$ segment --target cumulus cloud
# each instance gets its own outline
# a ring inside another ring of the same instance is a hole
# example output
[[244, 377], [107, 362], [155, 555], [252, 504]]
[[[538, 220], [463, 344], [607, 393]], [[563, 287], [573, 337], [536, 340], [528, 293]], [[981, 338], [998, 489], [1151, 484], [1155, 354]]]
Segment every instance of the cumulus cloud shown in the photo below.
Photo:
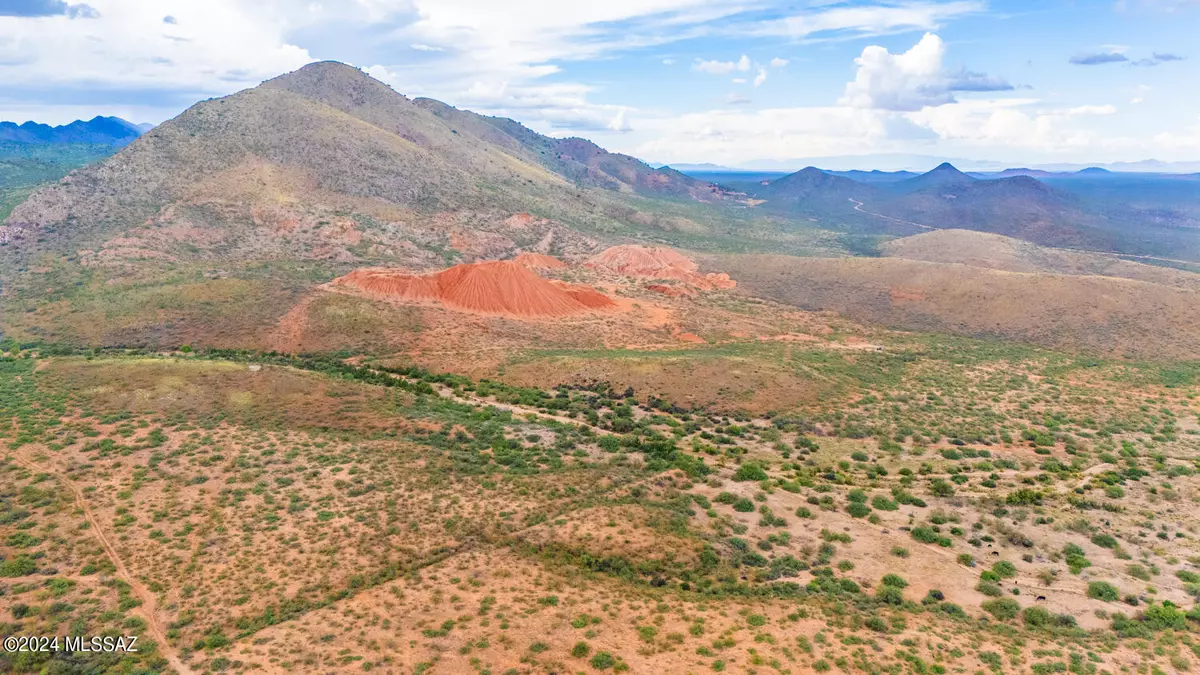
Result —
[[747, 55], [743, 55], [736, 61], [698, 60], [693, 64], [693, 70], [716, 75], [727, 74], [737, 71], [745, 72], [749, 70], [751, 66], [751, 62]]
[[769, 64], [772, 68], [780, 68], [786, 66], [789, 62], [789, 60], [777, 57], [772, 58]]
[[753, 86], [756, 88], [763, 84], [767, 78], [767, 70], [760, 67], [756, 76], [753, 81]]
[[1000, 78], [964, 70], [948, 71], [943, 68], [945, 44], [936, 34], [926, 33], [917, 44], [904, 53], [893, 54], [881, 46], [867, 46], [855, 61], [857, 68], [855, 79], [846, 86], [845, 92], [839, 103], [853, 107], [903, 111], [913, 111], [928, 106], [938, 106], [955, 102], [954, 92], [979, 92], [1012, 90], [1012, 86]]

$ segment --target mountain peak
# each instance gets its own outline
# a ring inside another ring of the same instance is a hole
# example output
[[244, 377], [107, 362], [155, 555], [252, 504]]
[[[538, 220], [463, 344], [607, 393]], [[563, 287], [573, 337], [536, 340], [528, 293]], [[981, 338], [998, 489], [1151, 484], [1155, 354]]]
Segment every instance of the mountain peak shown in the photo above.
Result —
[[361, 107], [377, 101], [399, 98], [408, 100], [384, 83], [372, 77], [360, 69], [337, 61], [318, 61], [306, 65], [297, 70], [266, 81], [259, 87], [265, 89], [282, 89], [343, 110]]
[[949, 162], [943, 162], [926, 174], [926, 175], [937, 174], [943, 174], [967, 177], [968, 176], [959, 170]]

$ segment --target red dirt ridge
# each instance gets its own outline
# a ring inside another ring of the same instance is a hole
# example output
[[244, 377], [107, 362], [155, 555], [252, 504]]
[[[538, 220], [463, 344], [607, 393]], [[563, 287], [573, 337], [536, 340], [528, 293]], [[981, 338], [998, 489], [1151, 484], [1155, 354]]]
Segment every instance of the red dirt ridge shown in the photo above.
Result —
[[512, 261], [532, 269], [542, 269], [546, 270], [563, 269], [569, 267], [566, 263], [552, 256], [538, 253], [527, 252], [519, 254]]
[[673, 249], [662, 247], [647, 247], [635, 245], [619, 245], [607, 249], [589, 259], [584, 265], [593, 269], [629, 276], [675, 280], [705, 290], [734, 288], [737, 283], [724, 273], [701, 274], [696, 263]]
[[436, 302], [451, 309], [522, 318], [557, 317], [615, 308], [616, 304], [604, 294], [588, 286], [575, 285], [544, 279], [525, 266], [514, 261], [489, 261], [470, 264], [460, 264], [432, 274], [418, 275], [387, 269], [358, 269], [331, 282], [336, 286], [353, 288], [375, 296], [410, 302]]

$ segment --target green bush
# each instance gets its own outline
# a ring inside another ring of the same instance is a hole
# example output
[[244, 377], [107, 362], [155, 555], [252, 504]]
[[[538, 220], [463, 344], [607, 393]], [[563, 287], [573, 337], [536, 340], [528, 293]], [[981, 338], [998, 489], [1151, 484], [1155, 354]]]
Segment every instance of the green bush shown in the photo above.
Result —
[[1017, 570], [1014, 564], [1008, 561], [999, 561], [993, 565], [992, 570], [999, 578], [1011, 578], [1017, 576]]
[[884, 604], [895, 605], [902, 605], [904, 601], [903, 590], [894, 586], [882, 585], [877, 590], [876, 595], [876, 599]]
[[599, 651], [590, 659], [589, 663], [593, 669], [604, 670], [613, 667], [617, 662], [614, 656], [605, 651]]
[[1117, 540], [1112, 535], [1104, 534], [1097, 534], [1091, 538], [1092, 543], [1103, 548], [1114, 549], [1119, 545]]
[[851, 502], [847, 507], [847, 511], [853, 518], [860, 518], [868, 516], [871, 512], [871, 508], [862, 503], [856, 502]]
[[1047, 610], [1041, 607], [1030, 607], [1023, 610], [1022, 617], [1025, 625], [1035, 628], [1047, 626], [1053, 622], [1053, 615]]
[[881, 583], [885, 586], [889, 586], [901, 589], [908, 587], [908, 582], [901, 577], [895, 574], [887, 574], [881, 579]]
[[575, 644], [571, 650], [571, 655], [576, 658], [584, 658], [588, 656], [591, 650], [589, 645], [582, 641]]
[[1003, 594], [1001, 587], [993, 583], [985, 582], [980, 582], [976, 587], [977, 591], [986, 596], [993, 597], [1001, 597]]
[[1021, 610], [1019, 603], [1010, 598], [998, 598], [991, 600], [985, 601], [981, 606], [984, 610], [993, 615], [996, 619], [1004, 621], [1015, 618]]
[[756, 463], [750, 462], [746, 462], [739, 467], [733, 476], [733, 480], [741, 482], [748, 481], [759, 481], [766, 480], [768, 476], [763, 467]]
[[1114, 602], [1118, 600], [1120, 596], [1118, 589], [1110, 583], [1102, 581], [1095, 581], [1088, 584], [1087, 595], [1090, 598], [1097, 599], [1109, 602]]
[[871, 506], [877, 510], [886, 511], [894, 511], [898, 510], [898, 503], [882, 495], [877, 495], [871, 499]]
[[749, 513], [755, 510], [753, 502], [746, 498], [738, 498], [733, 504], [733, 509], [738, 512]]

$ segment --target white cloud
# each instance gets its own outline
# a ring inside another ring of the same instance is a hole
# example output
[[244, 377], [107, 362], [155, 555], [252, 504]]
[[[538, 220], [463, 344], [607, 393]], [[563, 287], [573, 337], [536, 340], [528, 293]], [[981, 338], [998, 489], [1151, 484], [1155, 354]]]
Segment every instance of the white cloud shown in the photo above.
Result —
[[626, 118], [626, 109], [621, 109], [607, 126], [610, 131], [619, 132], [623, 133], [632, 130]]
[[747, 55], [743, 54], [737, 61], [697, 60], [693, 65], [693, 70], [710, 74], [714, 74], [718, 75], [731, 73], [735, 71], [745, 72], [750, 69], [751, 63]]
[[750, 99], [742, 95], [735, 92], [732, 92], [725, 97], [724, 102], [729, 105], [741, 105], [751, 103]]
[[[758, 159], [785, 160], [796, 157], [877, 152], [899, 147], [889, 143], [887, 122], [879, 111], [830, 106], [826, 107], [769, 109], [758, 111], [732, 110], [728, 109], [701, 112], [666, 118], [652, 118], [638, 121], [644, 140], [628, 148], [637, 156], [661, 158], [666, 162], [707, 161], [736, 164]], [[732, 93], [724, 102], [734, 106], [746, 101]]]
[[1078, 116], [1103, 116], [1112, 115], [1117, 113], [1117, 108], [1109, 103], [1104, 105], [1084, 105], [1073, 107], [1065, 111], [1067, 115]]
[[910, 1], [885, 5], [863, 6], [846, 6], [838, 5], [767, 22], [754, 28], [753, 32], [765, 35], [779, 35], [803, 39], [829, 39], [843, 37], [866, 37], [892, 34], [904, 31], [938, 29], [946, 20], [980, 12], [986, 9], [985, 2], [974, 0], [956, 0], [949, 2]]
[[734, 78], [730, 81], [734, 84], [745, 84], [747, 80], [744, 78], [739, 78]]
[[417, 51], [436, 52], [441, 52], [446, 50], [444, 48], [420, 43], [415, 43], [410, 45], [410, 48]]
[[789, 61], [786, 59], [776, 57], [771, 59], [769, 65], [774, 68], [780, 68], [788, 65]]
[[763, 84], [767, 78], [767, 70], [764, 68], [759, 68], [758, 73], [753, 81], [753, 86], [756, 88]]
[[944, 105], [955, 101], [954, 91], [995, 91], [1013, 89], [1005, 82], [997, 78], [967, 71], [949, 72], [942, 67], [946, 44], [936, 34], [927, 33], [908, 51], [892, 55], [886, 48], [874, 45], [866, 47], [854, 63], [858, 66], [854, 81], [848, 83], [840, 103], [854, 107], [904, 111], [918, 110], [926, 106]]
[[675, 59], [669, 58], [662, 60], [663, 65], [665, 65], [670, 66], [675, 64]]

